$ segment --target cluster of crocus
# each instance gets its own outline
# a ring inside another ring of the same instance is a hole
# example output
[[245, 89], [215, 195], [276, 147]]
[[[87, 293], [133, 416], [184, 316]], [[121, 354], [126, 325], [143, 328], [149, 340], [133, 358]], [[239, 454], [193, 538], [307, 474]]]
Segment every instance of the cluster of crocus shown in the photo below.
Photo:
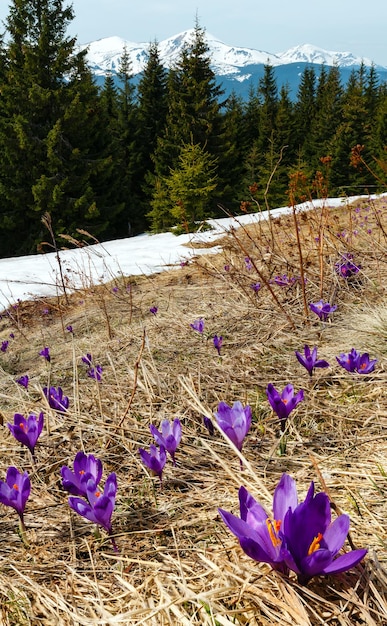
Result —
[[155, 475], [159, 477], [161, 484], [162, 478], [162, 474], [166, 461], [166, 453], [168, 452], [171, 457], [174, 466], [176, 465], [175, 454], [182, 437], [182, 426], [180, 421], [177, 417], [172, 423], [168, 420], [161, 421], [161, 433], [154, 425], [150, 425], [150, 431], [155, 440], [156, 444], [161, 447], [158, 448], [155, 444], [151, 444], [149, 452], [142, 448], [139, 449], [139, 454], [144, 465]]
[[66, 412], [69, 406], [69, 398], [63, 395], [63, 391], [61, 387], [56, 388], [52, 386], [48, 388], [44, 386], [43, 391], [44, 395], [46, 398], [50, 407], [56, 411], [61, 412]]
[[252, 414], [251, 406], [247, 405], [244, 407], [240, 401], [235, 401], [232, 407], [223, 401], [218, 404], [217, 410], [214, 414], [218, 425], [220, 428], [236, 447], [240, 451], [241, 451], [244, 440], [251, 426]]
[[281, 275], [279, 275], [274, 278], [270, 282], [283, 287], [291, 286], [295, 283], [297, 279], [294, 277], [289, 277], [285, 274]]
[[154, 425], [150, 425], [150, 431], [156, 442], [159, 446], [163, 446], [170, 455], [174, 465], [176, 465], [175, 456], [176, 450], [181, 440], [182, 434], [182, 428], [180, 420], [177, 417], [172, 423], [168, 420], [163, 420], [161, 423], [161, 433]]
[[191, 328], [201, 334], [203, 334], [204, 330], [204, 319], [202, 318], [198, 318], [200, 319], [196, 320], [192, 323], [190, 325]]
[[213, 344], [218, 353], [219, 357], [220, 356], [222, 344], [223, 344], [223, 338], [224, 337], [215, 335], [213, 338]]
[[5, 481], [0, 481], [0, 501], [3, 505], [12, 507], [17, 511], [20, 521], [22, 533], [25, 531], [24, 518], [24, 510], [31, 491], [31, 483], [27, 472], [22, 473], [15, 467], [12, 466], [8, 468]]
[[89, 377], [99, 381], [101, 380], [102, 376], [103, 369], [101, 365], [96, 365], [95, 367], [91, 367], [87, 370], [87, 374]]
[[268, 400], [274, 412], [276, 413], [280, 420], [281, 433], [285, 431], [286, 422], [291, 412], [304, 398], [304, 393], [302, 389], [298, 391], [296, 395], [294, 395], [294, 390], [293, 385], [289, 384], [285, 387], [281, 393], [271, 383], [267, 386], [266, 393]]
[[314, 368], [324, 368], [329, 367], [329, 363], [322, 359], [317, 359], [317, 347], [315, 346], [312, 351], [308, 345], [304, 345], [304, 355], [297, 351], [295, 351], [295, 355], [300, 363], [308, 372], [310, 377], [312, 376]]
[[102, 375], [103, 369], [101, 365], [92, 366], [92, 356], [89, 352], [87, 354], [81, 357], [82, 362], [86, 364], [88, 367], [87, 372], [86, 372], [89, 377], [95, 379], [96, 381], [100, 381], [102, 377]]
[[227, 526], [238, 539], [243, 551], [253, 560], [270, 564], [272, 568], [287, 575], [290, 570], [296, 573], [299, 583], [306, 584], [313, 576], [339, 573], [350, 569], [359, 563], [367, 553], [366, 549], [354, 550], [338, 556], [349, 532], [350, 518], [344, 513], [332, 521], [330, 502], [326, 493], [322, 492], [314, 495], [314, 482], [311, 483], [304, 501], [299, 503], [295, 481], [288, 474], [283, 474], [275, 490], [273, 500], [273, 520], [269, 517], [265, 510], [242, 485], [239, 490], [240, 518], [220, 508], [219, 513]]
[[336, 357], [338, 363], [345, 369], [350, 372], [356, 372], [360, 374], [368, 374], [374, 371], [375, 366], [377, 359], [371, 360], [368, 353], [364, 353], [362, 354], [353, 348], [352, 348], [350, 352], [346, 354], [344, 353], [340, 354], [340, 356]]
[[112, 543], [115, 550], [118, 550], [112, 536], [112, 524], [111, 520], [114, 509], [117, 490], [117, 478], [114, 472], [108, 475], [103, 492], [99, 485], [103, 473], [102, 462], [93, 455], [87, 455], [81, 451], [76, 454], [73, 464], [73, 470], [66, 466], [61, 467], [62, 484], [63, 488], [72, 495], [68, 498], [68, 505], [77, 513], [88, 520], [104, 528], [111, 537]]
[[321, 300], [315, 303], [310, 303], [310, 309], [318, 316], [321, 321], [328, 321], [328, 315], [332, 314], [337, 308], [336, 304], [331, 306], [328, 302], [324, 302], [321, 298]]
[[362, 266], [354, 264], [352, 260], [354, 256], [351, 254], [344, 254], [342, 261], [335, 263], [335, 268], [337, 273], [345, 279], [349, 279], [356, 275], [360, 270]]
[[247, 270], [247, 271], [251, 271], [253, 268], [252, 262], [251, 261], [249, 257], [245, 257], [244, 262], [245, 260], [245, 266]]
[[14, 438], [28, 448], [34, 459], [34, 452], [37, 441], [43, 429], [44, 417], [41, 411], [38, 418], [35, 414], [31, 414], [26, 418], [22, 415], [18, 413], [14, 414], [14, 423], [13, 425], [9, 423], [7, 425]]

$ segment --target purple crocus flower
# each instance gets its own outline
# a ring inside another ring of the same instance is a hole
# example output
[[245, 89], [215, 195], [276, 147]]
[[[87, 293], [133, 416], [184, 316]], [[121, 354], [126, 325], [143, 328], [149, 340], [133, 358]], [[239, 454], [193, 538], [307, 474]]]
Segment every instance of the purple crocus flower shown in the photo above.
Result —
[[39, 354], [39, 355], [44, 357], [47, 362], [50, 362], [51, 360], [50, 351], [49, 347], [46, 347], [40, 351]]
[[34, 449], [38, 439], [42, 431], [44, 421], [43, 412], [40, 412], [39, 417], [31, 414], [26, 418], [22, 415], [18, 413], [14, 414], [14, 423], [13, 425], [9, 423], [7, 425], [10, 431], [17, 441], [18, 441], [27, 447], [34, 457]]
[[101, 460], [96, 458], [93, 454], [87, 455], [82, 451], [79, 451], [74, 458], [73, 467], [73, 472], [68, 466], [62, 466], [61, 471], [62, 485], [65, 490], [72, 495], [77, 496], [87, 496], [87, 484], [89, 480], [93, 481], [95, 485], [98, 485], [101, 479], [103, 470]]
[[295, 355], [300, 363], [308, 372], [311, 377], [314, 369], [315, 368], [324, 368], [329, 367], [329, 363], [326, 361], [317, 359], [317, 347], [314, 347], [311, 352], [309, 345], [304, 345], [304, 355], [297, 351], [295, 351]]
[[99, 381], [101, 380], [102, 376], [103, 369], [101, 365], [97, 365], [94, 367], [92, 367], [87, 370], [87, 374], [89, 377]]
[[158, 307], [156, 306], [151, 306], [149, 310], [151, 314], [156, 315], [158, 311]]
[[283, 474], [274, 492], [273, 501], [273, 519], [270, 518], [264, 509], [242, 485], [239, 490], [240, 518], [220, 508], [218, 510], [225, 524], [238, 539], [243, 550], [248, 556], [256, 561], [269, 563], [273, 568], [287, 575], [288, 569], [282, 554], [282, 540], [280, 534], [280, 530], [287, 511], [293, 511], [296, 507], [298, 502], [295, 482], [288, 474]]
[[250, 271], [252, 270], [253, 266], [249, 257], [245, 257], [245, 265], [247, 270]]
[[210, 435], [213, 436], [214, 434], [214, 426], [212, 421], [209, 417], [205, 416], [203, 418], [204, 425], [207, 429]]
[[43, 392], [48, 402], [50, 407], [55, 410], [61, 412], [66, 412], [69, 406], [69, 398], [63, 395], [63, 391], [61, 387], [56, 388], [51, 386], [50, 388], [44, 387]]
[[220, 356], [220, 353], [223, 342], [223, 338], [224, 337], [215, 335], [213, 338], [213, 342], [214, 346], [217, 351], [219, 356]]
[[305, 500], [293, 510], [288, 510], [284, 518], [281, 529], [282, 545], [282, 555], [287, 566], [297, 574], [298, 580], [301, 584], [306, 584], [314, 575], [325, 575], [339, 573], [350, 569], [359, 563], [367, 553], [367, 549], [353, 550], [335, 558], [342, 547], [348, 534], [351, 519], [345, 514], [339, 515], [332, 523], [330, 502], [327, 494], [323, 492], [314, 495], [314, 485], [312, 481]]
[[28, 375], [24, 375], [15, 380], [17, 383], [22, 386], [26, 389], [28, 388], [29, 380], [29, 379]]
[[304, 399], [304, 393], [302, 389], [298, 391], [296, 395], [294, 395], [294, 387], [289, 383], [280, 394], [270, 382], [266, 390], [266, 394], [269, 402], [274, 412], [276, 413], [280, 420], [281, 426], [281, 432], [284, 432], [286, 421], [290, 413], [297, 405], [300, 402]]
[[72, 325], [68, 325], [67, 324], [66, 329], [69, 333], [73, 333], [73, 329]]
[[82, 356], [81, 360], [88, 366], [91, 366], [92, 362], [92, 355], [89, 353], [85, 354], [87, 355]]
[[242, 486], [239, 491], [240, 509], [240, 518], [222, 509], [219, 512], [224, 522], [238, 539], [244, 552], [253, 559], [259, 562], [267, 562], [275, 569], [286, 574], [291, 570], [295, 572], [301, 584], [306, 584], [313, 576], [339, 573], [352, 568], [362, 560], [368, 551], [364, 549], [351, 551], [336, 557], [342, 547], [348, 534], [350, 521], [348, 516], [344, 514], [331, 521], [331, 510], [328, 495], [322, 492], [314, 496], [314, 483], [310, 485], [305, 501], [298, 504], [297, 490], [294, 480], [286, 474], [283, 474], [274, 492], [273, 505], [274, 520], [270, 519], [263, 507]]
[[8, 348], [9, 342], [10, 341], [6, 340], [1, 342], [0, 351], [4, 353], [6, 352]]
[[114, 509], [117, 490], [117, 479], [115, 473], [111, 473], [108, 477], [105, 484], [104, 491], [102, 492], [95, 481], [91, 478], [86, 482], [86, 493], [87, 501], [77, 497], [68, 497], [69, 506], [77, 513], [92, 522], [104, 528], [110, 535], [112, 531], [111, 517]]
[[336, 305], [331, 306], [328, 302], [326, 304], [322, 299], [315, 303], [310, 303], [309, 308], [319, 317], [321, 321], [327, 321], [329, 315], [337, 309]]
[[143, 463], [153, 474], [158, 476], [161, 484], [162, 478], [162, 474], [166, 461], [166, 452], [165, 447], [161, 445], [159, 449], [155, 444], [150, 444], [150, 452], [147, 452], [144, 448], [139, 448], [139, 452], [141, 459]]
[[167, 420], [163, 420], [161, 424], [161, 431], [160, 433], [154, 425], [150, 425], [150, 431], [155, 440], [158, 445], [163, 447], [170, 455], [174, 465], [176, 465], [175, 458], [175, 452], [181, 440], [182, 432], [182, 428], [180, 420], [177, 417], [172, 423]]
[[353, 347], [348, 354], [341, 353], [339, 357], [336, 357], [336, 359], [341, 366], [350, 372], [356, 372], [360, 374], [369, 374], [374, 370], [377, 360], [370, 360], [368, 352], [361, 354], [356, 350]]
[[276, 285], [285, 287], [293, 285], [296, 280], [296, 278], [292, 277], [288, 277], [287, 274], [283, 274], [285, 275], [279, 275], [274, 278], [273, 281]]
[[203, 333], [204, 329], [204, 320], [205, 319], [201, 318], [197, 320], [196, 320], [192, 323], [190, 325], [193, 329], [201, 334]]
[[214, 414], [218, 425], [225, 434], [233, 443], [239, 451], [241, 451], [244, 439], [249, 431], [251, 425], [252, 413], [251, 407], [247, 404], [245, 408], [240, 401], [235, 401], [232, 407], [231, 407], [224, 402], [219, 403], [217, 410]]
[[13, 508], [16, 510], [23, 526], [23, 516], [26, 503], [30, 494], [31, 486], [30, 480], [27, 472], [22, 473], [15, 467], [12, 466], [8, 468], [5, 481], [0, 481], [0, 503]]
[[352, 348], [349, 354], [341, 353], [339, 357], [336, 357], [337, 362], [345, 369], [350, 372], [355, 372], [357, 365], [358, 360], [360, 356], [359, 352]]
[[335, 268], [337, 273], [346, 279], [351, 278], [359, 272], [361, 268], [361, 265], [356, 265], [352, 260], [354, 255], [350, 254], [344, 254], [341, 262], [335, 263]]
[[256, 283], [252, 283], [250, 286], [252, 290], [256, 293], [261, 289], [261, 283], [257, 282]]
[[357, 373], [362, 374], [368, 374], [374, 370], [377, 360], [370, 360], [369, 355], [368, 353], [363, 353], [363, 354], [359, 356], [356, 369]]

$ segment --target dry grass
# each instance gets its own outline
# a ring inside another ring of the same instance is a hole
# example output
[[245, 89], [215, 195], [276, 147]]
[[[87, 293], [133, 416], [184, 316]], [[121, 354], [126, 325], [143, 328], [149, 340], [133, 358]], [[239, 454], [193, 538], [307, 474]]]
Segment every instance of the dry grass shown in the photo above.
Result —
[[[387, 320], [386, 290], [387, 206], [383, 201], [328, 211], [316, 210], [298, 216], [308, 303], [323, 298], [339, 306], [326, 325], [306, 315], [300, 281], [286, 289], [266, 283], [277, 274], [300, 275], [300, 265], [292, 216], [230, 232], [222, 241], [223, 254], [199, 258], [188, 267], [131, 280], [131, 291], [125, 290], [128, 281], [92, 288], [71, 295], [69, 304], [55, 300], [25, 302], [0, 321], [0, 341], [15, 333], [7, 353], [0, 353], [0, 410], [4, 423], [0, 433], [1, 479], [10, 464], [31, 473], [32, 492], [26, 508], [27, 548], [18, 537], [15, 511], [1, 506], [0, 619], [3, 625], [179, 625], [320, 625], [387, 624], [387, 545], [386, 522], [387, 466], [387, 400], [386, 396]], [[272, 492], [284, 470], [295, 477], [301, 497], [313, 479], [319, 490], [327, 490], [335, 507], [350, 514], [352, 545], [370, 549], [363, 563], [350, 572], [327, 578], [314, 578], [306, 588], [247, 558], [217, 515], [218, 506], [237, 513], [237, 490], [242, 483], [270, 510]], [[120, 552], [115, 555], [105, 534], [96, 535], [92, 525], [69, 510], [60, 482], [60, 466], [71, 463], [80, 448], [103, 460], [104, 473], [117, 472], [119, 487], [113, 524]], [[203, 412], [210, 416], [220, 400], [231, 403], [238, 399], [253, 406], [253, 426], [243, 447], [244, 471], [239, 470], [239, 459], [219, 433], [210, 438], [202, 423]], [[177, 454], [177, 467], [167, 464], [162, 489], [141, 464], [137, 448], [151, 444], [149, 424], [179, 417], [183, 424], [183, 439]], [[269, 381], [281, 388], [288, 383], [305, 390], [305, 400], [290, 417], [287, 455], [278, 455], [278, 421], [269, 408], [264, 391]], [[20, 448], [5, 426], [14, 413], [45, 412], [46, 426], [36, 450], [37, 464], [33, 467], [27, 450]], [[368, 352], [379, 361], [373, 375], [357, 378], [339, 367], [334, 356], [353, 348]], [[318, 345], [320, 358], [329, 360], [331, 368], [317, 371], [311, 383], [293, 354], [305, 344]], [[62, 386], [71, 403], [64, 418], [47, 407], [41, 389], [48, 383]], [[344, 252], [351, 252], [362, 266], [360, 277], [348, 284], [336, 275], [334, 264]], [[88, 351], [104, 369], [101, 384], [87, 377], [80, 357]], [[189, 324], [200, 316], [205, 317], [205, 338], [191, 330]], [[219, 359], [211, 341], [215, 333], [225, 338]], [[32, 379], [27, 393], [14, 379], [25, 373]], [[37, 354], [45, 346], [51, 347], [51, 366]], [[256, 295], [249, 285], [258, 280], [264, 285]], [[244, 261], [248, 254], [255, 267], [248, 273]], [[159, 306], [157, 317], [148, 313], [151, 305]], [[74, 336], [63, 329], [71, 323]]]

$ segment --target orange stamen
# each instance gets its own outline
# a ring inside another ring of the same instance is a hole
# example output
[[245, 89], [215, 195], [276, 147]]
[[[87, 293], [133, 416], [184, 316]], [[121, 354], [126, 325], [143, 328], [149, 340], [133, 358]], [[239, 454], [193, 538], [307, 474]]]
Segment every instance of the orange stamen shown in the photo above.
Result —
[[279, 546], [281, 543], [281, 539], [278, 538], [277, 534], [281, 526], [281, 520], [270, 520], [270, 518], [266, 518], [266, 524], [268, 529], [269, 535], [273, 545], [275, 547]]
[[16, 483], [15, 485], [14, 483], [13, 488], [18, 491], [19, 489], [18, 485]]
[[96, 497], [100, 497], [101, 493], [102, 492], [98, 491], [95, 493]]
[[310, 546], [308, 551], [308, 555], [310, 555], [317, 550], [320, 549], [320, 543], [319, 543], [323, 537], [323, 535], [322, 533], [318, 533], [317, 537], [314, 538]]
[[19, 426], [23, 431], [25, 428], [25, 424], [24, 423], [20, 423]]
[[79, 473], [80, 475], [84, 475], [85, 473], [85, 471], [84, 470], [80, 470]]

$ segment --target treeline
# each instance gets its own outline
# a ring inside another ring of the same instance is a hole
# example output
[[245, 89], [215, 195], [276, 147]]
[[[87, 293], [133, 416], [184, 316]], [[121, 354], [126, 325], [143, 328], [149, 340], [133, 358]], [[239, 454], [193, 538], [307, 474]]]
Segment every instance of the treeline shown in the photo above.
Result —
[[[211, 68], [204, 30], [196, 23], [191, 44], [183, 50], [173, 69], [166, 71], [161, 64], [156, 42], [149, 46], [149, 59], [139, 83], [135, 88], [128, 53], [122, 53], [118, 87], [112, 75], [108, 75], [102, 88], [97, 88], [83, 52], [78, 51], [76, 39], [65, 35], [74, 11], [61, 0], [12, 0], [0, 49], [0, 253], [1, 257], [34, 253], [48, 237], [43, 218], [49, 212], [55, 234], [85, 239], [85, 231], [102, 240], [124, 237], [149, 229], [162, 230], [176, 225], [189, 230], [194, 222], [211, 215], [224, 215], [222, 206], [233, 213], [241, 209], [283, 205], [289, 202], [288, 189], [293, 185], [292, 193], [349, 194], [376, 191], [386, 177], [387, 111], [387, 86], [379, 84], [375, 69], [362, 66], [353, 72], [347, 85], [342, 86], [338, 67], [322, 68], [318, 77], [313, 65], [304, 70], [295, 102], [291, 100], [287, 87], [278, 88], [273, 67], [269, 66], [246, 103], [234, 95], [226, 99]], [[354, 153], [354, 145], [363, 147]]]

